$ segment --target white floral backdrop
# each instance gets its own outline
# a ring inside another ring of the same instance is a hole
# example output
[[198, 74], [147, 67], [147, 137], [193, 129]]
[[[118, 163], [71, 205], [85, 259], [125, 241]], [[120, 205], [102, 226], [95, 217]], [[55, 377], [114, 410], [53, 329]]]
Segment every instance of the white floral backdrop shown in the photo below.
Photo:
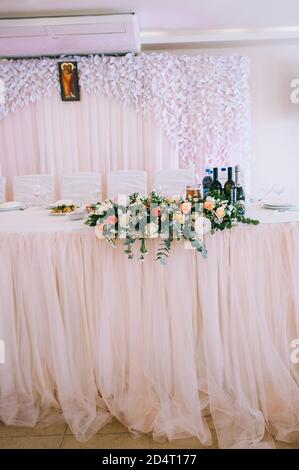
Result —
[[[123, 57], [102, 57], [97, 55], [86, 57], [73, 57], [78, 63], [81, 92], [91, 95], [108, 96], [122, 102], [147, 118], [153, 118], [163, 130], [168, 138], [177, 149], [181, 167], [210, 166], [239, 163], [248, 169], [249, 165], [249, 154], [250, 105], [248, 80], [249, 76], [249, 60], [241, 56], [198, 56], [176, 55], [165, 53], [158, 54], [154, 53], [148, 54], [143, 53], [137, 56], [130, 54]], [[57, 59], [44, 58], [25, 60], [0, 60], [0, 81], [4, 81], [5, 93], [5, 102], [0, 105], [0, 120], [4, 118], [7, 114], [59, 92], [59, 83]]]

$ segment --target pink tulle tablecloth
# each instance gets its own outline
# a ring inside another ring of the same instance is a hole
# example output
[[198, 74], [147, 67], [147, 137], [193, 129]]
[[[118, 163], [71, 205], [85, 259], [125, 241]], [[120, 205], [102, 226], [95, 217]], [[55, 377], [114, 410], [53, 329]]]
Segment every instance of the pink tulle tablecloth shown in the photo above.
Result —
[[228, 231], [207, 237], [208, 258], [204, 259], [193, 250], [184, 249], [182, 244], [174, 243], [173, 252], [165, 267], [154, 261], [156, 242], [149, 242], [150, 253], [143, 264], [128, 260], [122, 249], [113, 249], [95, 237], [92, 229], [83, 226], [81, 221], [72, 222], [65, 217], [49, 217], [46, 211], [30, 209], [23, 212], [0, 213], [0, 339], [5, 343], [5, 363], [0, 365], [0, 419], [7, 424], [25, 426], [45, 425], [64, 418], [79, 440], [89, 439], [114, 416], [134, 432], [152, 433], [156, 440], [196, 436], [205, 446], [212, 443], [205, 416], [211, 414], [217, 433], [220, 447], [273, 447], [272, 437], [289, 442], [299, 440], [299, 367], [291, 361], [291, 341], [299, 336], [299, 222], [264, 223], [258, 226], [240, 226]]

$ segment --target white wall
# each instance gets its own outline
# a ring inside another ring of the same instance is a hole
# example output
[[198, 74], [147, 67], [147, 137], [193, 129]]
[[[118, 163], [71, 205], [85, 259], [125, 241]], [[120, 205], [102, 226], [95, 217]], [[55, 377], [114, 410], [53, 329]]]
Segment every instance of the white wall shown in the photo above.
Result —
[[169, 52], [195, 54], [240, 54], [248, 56], [251, 61], [251, 75], [250, 82], [252, 106], [252, 124], [251, 132], [252, 136], [251, 185], [253, 194], [260, 193], [261, 188], [268, 187], [274, 183], [282, 183], [285, 188], [285, 192], [297, 198], [299, 203], [299, 104], [292, 104], [290, 98], [291, 90], [290, 83], [295, 78], [299, 78], [299, 41], [293, 42], [283, 42], [264, 45], [254, 45], [243, 47], [223, 47], [198, 49], [171, 49]]

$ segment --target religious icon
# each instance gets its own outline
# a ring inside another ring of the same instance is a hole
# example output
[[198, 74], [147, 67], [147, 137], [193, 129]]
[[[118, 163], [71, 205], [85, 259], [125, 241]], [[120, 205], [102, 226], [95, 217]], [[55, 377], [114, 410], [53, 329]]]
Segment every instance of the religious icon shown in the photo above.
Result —
[[62, 101], [80, 101], [79, 84], [77, 62], [58, 62], [59, 69], [60, 83], [61, 93], [61, 97]]

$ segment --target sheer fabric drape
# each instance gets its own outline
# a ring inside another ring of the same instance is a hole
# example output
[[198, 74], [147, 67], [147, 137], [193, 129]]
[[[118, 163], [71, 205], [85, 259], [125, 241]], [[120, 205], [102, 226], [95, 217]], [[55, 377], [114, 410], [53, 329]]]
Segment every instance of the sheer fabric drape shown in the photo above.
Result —
[[103, 176], [103, 194], [105, 195], [105, 177], [107, 172], [113, 170], [147, 170], [149, 190], [152, 184], [154, 171], [161, 169], [178, 168], [177, 150], [157, 124], [153, 118], [144, 119], [141, 113], [137, 113], [126, 105], [106, 97], [91, 96], [83, 92], [81, 102], [63, 103], [57, 92], [51, 98], [47, 97], [33, 104], [27, 105], [13, 113], [9, 113], [0, 123], [0, 175], [7, 176], [8, 199], [12, 197], [12, 179], [16, 175], [41, 173], [45, 174], [50, 173], [55, 175], [58, 190], [58, 177], [63, 174], [82, 172], [101, 172]]
[[208, 259], [204, 259], [192, 250], [184, 250], [180, 243], [173, 243], [173, 252], [164, 268], [154, 260], [158, 242], [149, 243], [149, 255], [143, 264], [128, 260], [122, 249], [113, 249], [95, 237], [92, 229], [69, 231], [56, 230], [46, 233], [39, 228], [30, 232], [0, 232], [0, 335], [6, 343], [6, 364], [0, 366], [0, 418], [7, 424], [30, 426], [54, 422], [63, 417], [79, 440], [87, 440], [114, 415], [132, 431], [152, 433], [155, 439], [197, 436], [204, 445], [212, 444], [204, 415], [211, 413], [221, 448], [273, 447], [271, 435], [282, 441], [293, 442], [299, 439], [299, 365], [291, 361], [291, 341], [299, 336], [299, 295], [298, 288], [299, 222], [292, 224], [262, 224], [257, 227], [239, 227], [207, 238]]

